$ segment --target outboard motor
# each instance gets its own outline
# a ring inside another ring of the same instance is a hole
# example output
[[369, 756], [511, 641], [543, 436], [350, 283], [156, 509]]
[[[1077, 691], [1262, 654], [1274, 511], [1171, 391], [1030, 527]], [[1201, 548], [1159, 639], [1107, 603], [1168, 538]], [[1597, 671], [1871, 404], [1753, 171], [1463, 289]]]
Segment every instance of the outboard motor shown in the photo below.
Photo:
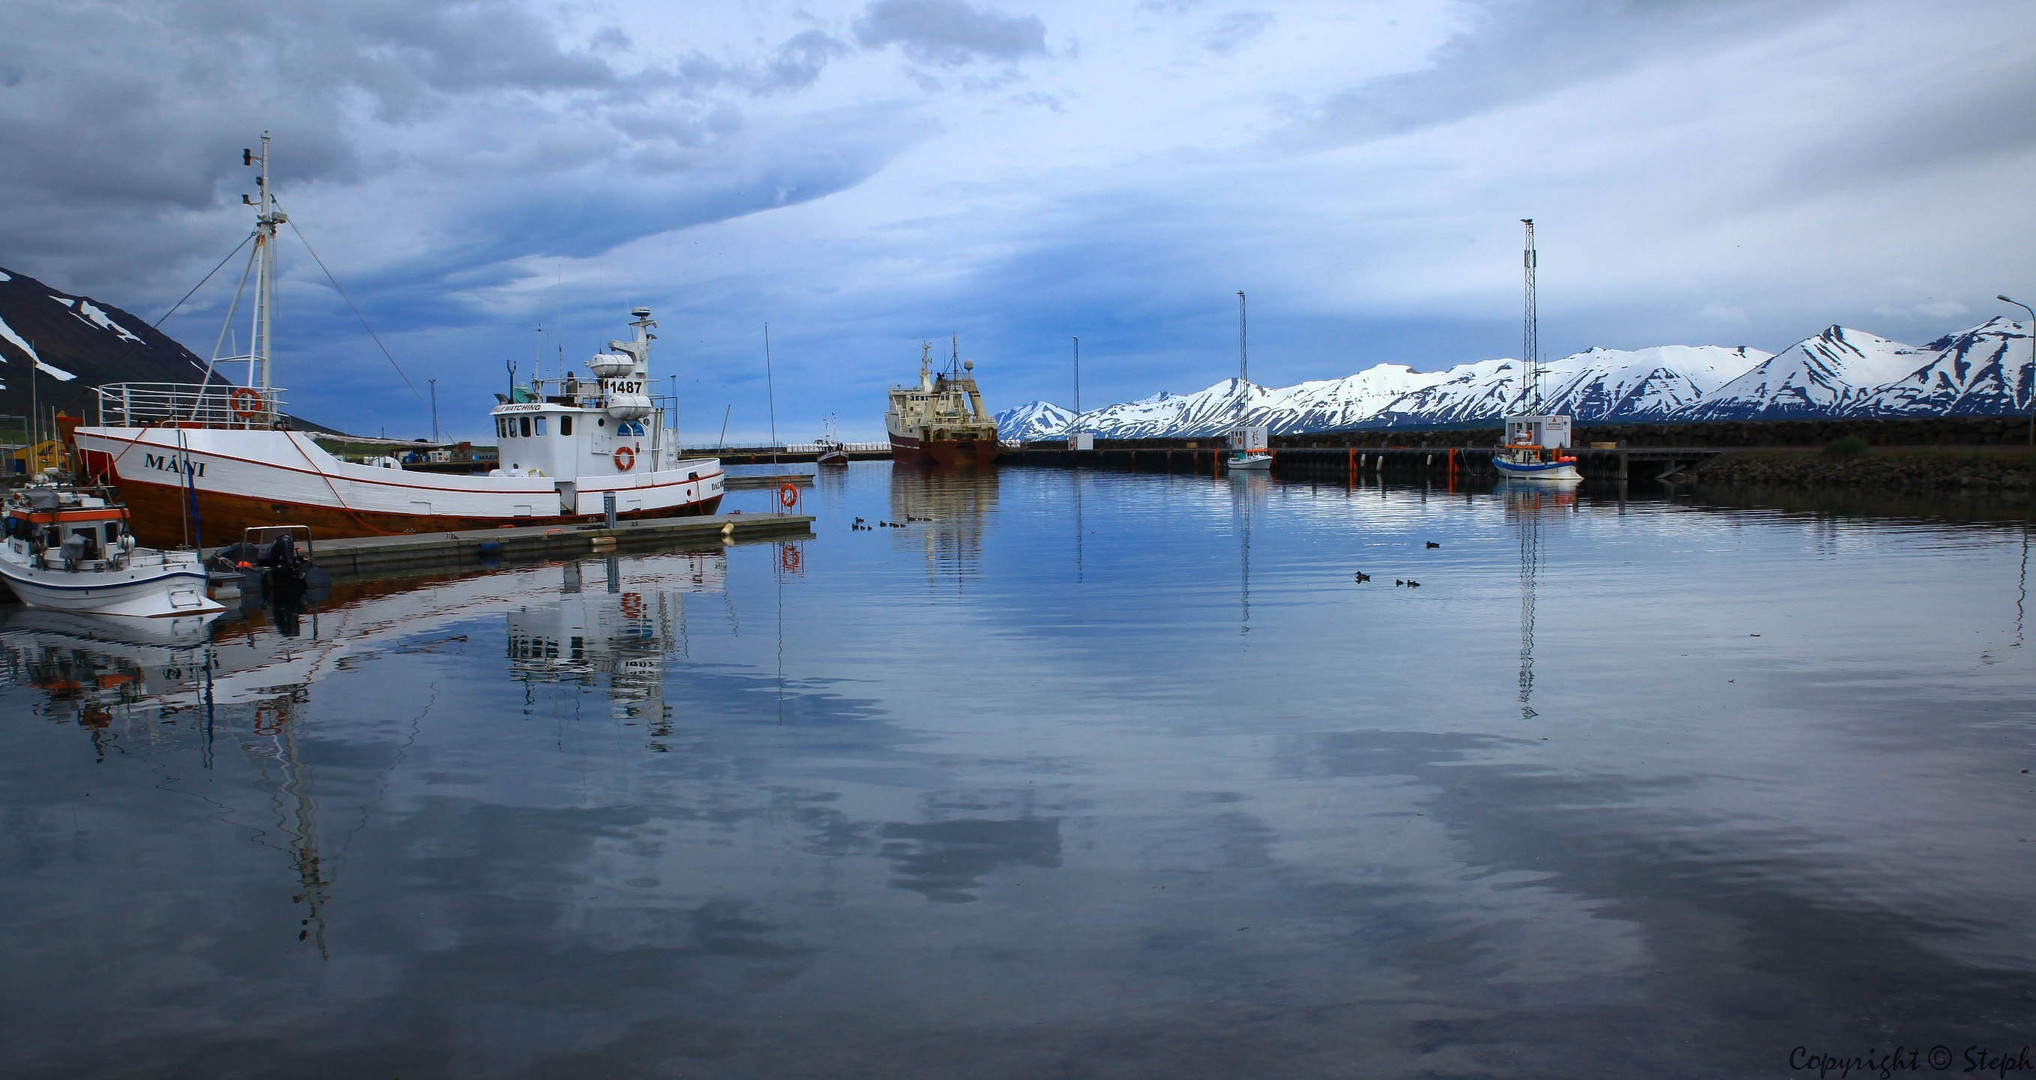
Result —
[[277, 537], [260, 556], [259, 562], [267, 571], [271, 581], [279, 585], [286, 582], [301, 584], [306, 563], [297, 550], [293, 536], [286, 533]]

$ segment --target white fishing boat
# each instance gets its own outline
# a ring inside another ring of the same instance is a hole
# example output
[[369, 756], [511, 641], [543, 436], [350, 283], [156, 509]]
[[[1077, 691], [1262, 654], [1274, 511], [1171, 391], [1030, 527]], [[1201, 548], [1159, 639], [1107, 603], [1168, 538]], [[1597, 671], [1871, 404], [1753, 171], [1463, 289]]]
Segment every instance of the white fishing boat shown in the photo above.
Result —
[[0, 550], [0, 576], [27, 606], [90, 614], [156, 619], [215, 614], [225, 609], [206, 595], [207, 578], [195, 551], [168, 551], [138, 546], [128, 527], [127, 508], [97, 496], [58, 488], [29, 488], [9, 496], [4, 509], [5, 545]]
[[[134, 529], [144, 541], [161, 544], [240, 535], [245, 529], [287, 522], [308, 525], [322, 538], [599, 520], [610, 500], [623, 518], [712, 514], [722, 498], [725, 474], [718, 458], [684, 456], [663, 420], [665, 404], [650, 395], [649, 351], [655, 325], [648, 308], [634, 308], [633, 339], [613, 342], [589, 361], [590, 378], [573, 373], [513, 386], [492, 411], [501, 467], [485, 475], [430, 472], [342, 461], [285, 421], [283, 391], [270, 380], [275, 233], [288, 217], [277, 207], [268, 175], [268, 136], [259, 155], [247, 151], [245, 160], [262, 168], [249, 276], [254, 282], [254, 315], [247, 356], [216, 357], [201, 384], [123, 383], [98, 387], [95, 422], [75, 430], [84, 473], [114, 485], [134, 513]], [[218, 367], [246, 363], [246, 385], [232, 384]]]
[[1522, 219], [1525, 229], [1525, 307], [1523, 341], [1524, 372], [1518, 412], [1504, 417], [1504, 438], [1493, 454], [1492, 465], [1504, 478], [1535, 481], [1580, 481], [1575, 455], [1565, 452], [1572, 446], [1572, 418], [1564, 414], [1543, 412], [1540, 407], [1541, 371], [1538, 344], [1538, 325], [1535, 296], [1535, 275], [1538, 263], [1532, 219]]
[[1240, 374], [1238, 385], [1237, 425], [1229, 435], [1230, 452], [1225, 464], [1231, 472], [1269, 471], [1274, 461], [1269, 445], [1269, 429], [1264, 425], [1254, 426], [1246, 424], [1246, 395], [1249, 389], [1246, 342], [1245, 293], [1239, 290], [1240, 308]]

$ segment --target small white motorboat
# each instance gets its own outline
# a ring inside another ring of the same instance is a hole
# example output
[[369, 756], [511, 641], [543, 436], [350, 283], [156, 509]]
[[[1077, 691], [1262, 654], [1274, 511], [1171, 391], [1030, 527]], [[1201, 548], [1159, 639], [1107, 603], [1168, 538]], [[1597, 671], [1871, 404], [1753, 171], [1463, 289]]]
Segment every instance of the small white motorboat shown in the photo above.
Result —
[[75, 612], [143, 618], [163, 618], [215, 614], [225, 609], [206, 595], [207, 576], [195, 551], [167, 551], [137, 546], [128, 528], [128, 511], [124, 505], [78, 491], [39, 486], [16, 492], [4, 503], [4, 547], [0, 547], [0, 576], [27, 606]]

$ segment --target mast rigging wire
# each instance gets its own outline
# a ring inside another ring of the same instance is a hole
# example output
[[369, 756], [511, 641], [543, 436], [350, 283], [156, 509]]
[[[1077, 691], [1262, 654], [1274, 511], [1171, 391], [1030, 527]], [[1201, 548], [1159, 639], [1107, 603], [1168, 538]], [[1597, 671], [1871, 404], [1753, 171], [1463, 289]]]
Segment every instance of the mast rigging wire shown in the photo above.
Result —
[[353, 312], [371, 338], [381, 350], [420, 404], [424, 402], [424, 398], [367, 322], [360, 311], [322, 261], [293, 221], [288, 221], [290, 227], [332, 285]]
[[158, 328], [177, 310], [237, 254], [256, 234], [251, 231], [241, 242], [189, 291], [167, 311], [152, 324], [152, 328]]

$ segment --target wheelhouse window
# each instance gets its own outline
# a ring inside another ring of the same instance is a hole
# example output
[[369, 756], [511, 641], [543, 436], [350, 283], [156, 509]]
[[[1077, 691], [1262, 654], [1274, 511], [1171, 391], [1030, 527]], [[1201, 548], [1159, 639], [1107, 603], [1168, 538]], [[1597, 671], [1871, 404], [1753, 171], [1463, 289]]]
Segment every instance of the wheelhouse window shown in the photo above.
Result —
[[546, 422], [545, 418], [540, 416], [535, 419], [535, 435], [541, 437], [546, 434]]
[[573, 429], [573, 418], [569, 415], [562, 415], [560, 418], [560, 432], [562, 436], [571, 436]]
[[527, 416], [523, 416], [518, 418], [521, 437], [529, 437], [532, 435], [531, 424], [531, 418]]

